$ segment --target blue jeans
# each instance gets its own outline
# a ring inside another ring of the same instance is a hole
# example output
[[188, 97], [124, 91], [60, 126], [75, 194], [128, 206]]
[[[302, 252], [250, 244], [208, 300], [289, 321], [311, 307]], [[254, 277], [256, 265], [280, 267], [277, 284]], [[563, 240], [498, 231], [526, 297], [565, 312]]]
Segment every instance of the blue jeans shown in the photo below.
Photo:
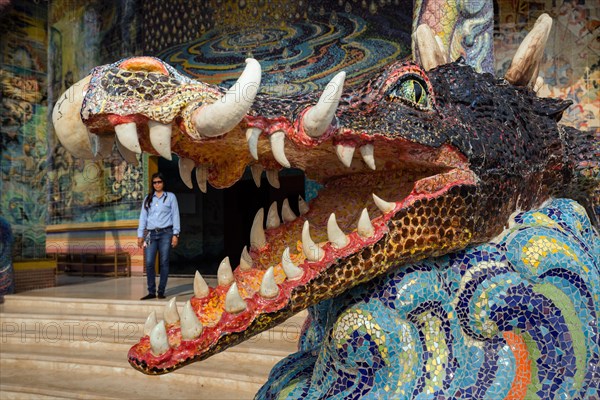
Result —
[[164, 295], [167, 283], [169, 271], [169, 253], [171, 246], [171, 242], [173, 234], [172, 229], [156, 232], [151, 230], [149, 240], [145, 249], [145, 267], [147, 275], [148, 294], [156, 294], [155, 263], [155, 258], [158, 250], [159, 255], [159, 268], [160, 278], [158, 290], [158, 295]]

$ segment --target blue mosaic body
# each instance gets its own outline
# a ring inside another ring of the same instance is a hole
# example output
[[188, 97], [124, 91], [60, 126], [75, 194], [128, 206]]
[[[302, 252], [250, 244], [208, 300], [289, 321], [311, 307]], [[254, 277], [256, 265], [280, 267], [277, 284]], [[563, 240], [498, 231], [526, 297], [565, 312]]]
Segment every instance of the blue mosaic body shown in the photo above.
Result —
[[310, 309], [310, 320], [300, 342], [300, 351], [281, 361], [272, 371], [268, 381], [257, 395], [257, 399], [299, 398], [374, 399], [511, 399], [528, 398], [551, 399], [597, 399], [600, 394], [600, 335], [598, 325], [600, 309], [600, 240], [582, 207], [574, 201], [557, 198], [540, 209], [515, 215], [510, 228], [493, 242], [397, 269], [394, 273], [355, 288], [337, 299], [325, 301]]

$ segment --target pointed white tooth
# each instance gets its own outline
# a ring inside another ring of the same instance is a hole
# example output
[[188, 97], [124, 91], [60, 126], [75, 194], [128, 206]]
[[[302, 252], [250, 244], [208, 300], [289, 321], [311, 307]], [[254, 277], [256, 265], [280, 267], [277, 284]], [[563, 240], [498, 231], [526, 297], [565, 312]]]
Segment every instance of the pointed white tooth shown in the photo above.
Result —
[[220, 264], [217, 271], [218, 285], [221, 286], [226, 286], [230, 284], [234, 281], [234, 278], [231, 265], [229, 259], [229, 257], [225, 257]]
[[254, 218], [251, 230], [250, 237], [250, 244], [251, 248], [260, 249], [262, 248], [267, 244], [263, 227], [264, 211], [261, 207], [258, 211]]
[[344, 233], [339, 227], [337, 223], [335, 214], [333, 212], [329, 218], [327, 226], [328, 239], [332, 244], [332, 246], [338, 249], [344, 248], [348, 245], [349, 241], [348, 237]]
[[320, 260], [323, 258], [324, 254], [323, 250], [314, 242], [310, 236], [310, 226], [308, 221], [305, 221], [302, 232], [302, 243], [303, 251], [306, 257], [310, 261], [315, 262]]
[[194, 112], [192, 116], [193, 123], [198, 135], [209, 137], [213, 137], [222, 135], [234, 128], [246, 115], [253, 103], [259, 88], [261, 79], [261, 68], [259, 63], [255, 59], [248, 58], [246, 61], [246, 67], [239, 79], [222, 97], [214, 103], [207, 105], [201, 107]]
[[283, 201], [282, 208], [282, 217], [283, 221], [287, 222], [291, 222], [295, 220], [297, 217], [290, 207], [288, 199], [284, 199]]
[[201, 165], [197, 167], [196, 168], [195, 174], [196, 176], [196, 180], [199, 187], [202, 192], [205, 193], [207, 192], [208, 169], [208, 166], [205, 165]]
[[107, 135], [101, 136], [95, 135], [91, 135], [91, 140], [93, 151], [95, 156], [102, 159], [109, 157], [112, 153], [113, 148], [115, 141], [115, 135]]
[[136, 122], [128, 122], [130, 123], [119, 124], [114, 127], [116, 134], [121, 144], [128, 149], [133, 152], [139, 154], [142, 152], [139, 141], [137, 131]]
[[169, 346], [165, 324], [165, 321], [161, 320], [155, 325], [150, 334], [150, 339], [151, 351], [155, 356], [161, 355], [168, 351], [170, 347]]
[[265, 273], [262, 280], [260, 288], [260, 295], [265, 298], [272, 298], [276, 297], [279, 293], [279, 289], [274, 278], [274, 271], [272, 265]]
[[150, 335], [151, 332], [153, 328], [157, 325], [156, 312], [152, 311], [147, 318], [144, 325], [144, 335]]
[[151, 120], [148, 122], [150, 141], [153, 147], [160, 155], [166, 159], [170, 160], [172, 159], [171, 152], [171, 138], [172, 128], [171, 124], [165, 124], [155, 121]]
[[195, 297], [199, 298], [203, 298], [209, 295], [209, 288], [206, 282], [198, 271], [197, 272], [196, 270], [193, 284], [194, 292]]
[[258, 160], [258, 143], [259, 137], [261, 133], [261, 128], [251, 127], [246, 130], [246, 137], [250, 153], [255, 160]]
[[136, 166], [139, 165], [139, 164], [136, 153], [135, 153], [131, 151], [121, 144], [117, 136], [116, 139], [116, 143], [117, 149], [120, 154], [122, 157], [126, 162]]
[[374, 148], [373, 144], [366, 144], [360, 148], [360, 151], [364, 161], [370, 169], [375, 170], [376, 168], [374, 156]]
[[267, 229], [270, 229], [279, 227], [281, 223], [278, 213], [277, 208], [277, 203], [275, 200], [271, 205], [268, 211], [267, 217], [266, 224]]
[[192, 171], [195, 165], [194, 161], [190, 159], [184, 158], [179, 158], [178, 164], [179, 168], [180, 176], [185, 185], [192, 190], [193, 186], [191, 176]]
[[244, 246], [240, 259], [240, 267], [242, 271], [247, 271], [251, 269], [253, 261], [248, 252], [247, 247], [248, 246]]
[[300, 196], [298, 198], [298, 205], [300, 214], [303, 215], [309, 212], [309, 207], [305, 200]]
[[62, 145], [73, 155], [78, 158], [91, 159], [95, 157], [90, 140], [91, 136], [89, 130], [83, 122], [81, 116], [82, 105], [88, 89], [91, 75], [88, 75], [70, 87], [60, 96], [53, 109], [52, 114], [52, 120], [55, 132]]
[[277, 189], [281, 188], [280, 187], [280, 184], [277, 170], [267, 170], [266, 174], [267, 178], [268, 181], [271, 186]]
[[355, 147], [353, 146], [346, 145], [342, 144], [337, 144], [336, 147], [336, 155], [337, 153], [339, 159], [346, 167], [350, 167], [350, 166], [352, 162], [353, 155], [355, 151]]
[[261, 181], [261, 176], [264, 169], [261, 164], [254, 164], [249, 168], [251, 169], [252, 177], [256, 186], [260, 189]]
[[312, 137], [319, 137], [323, 135], [335, 119], [335, 115], [341, 96], [345, 79], [345, 72], [343, 71], [333, 77], [324, 90], [317, 104], [305, 113], [302, 121], [302, 125], [306, 134]]
[[282, 255], [282, 266], [288, 280], [296, 280], [301, 278], [303, 274], [303, 270], [294, 264], [291, 260], [289, 246], [284, 251]]
[[241, 296], [239, 292], [237, 287], [237, 283], [234, 282], [229, 289], [226, 295], [225, 304], [225, 310], [229, 313], [235, 314], [245, 310], [246, 308], [246, 303]]
[[176, 297], [173, 297], [165, 306], [163, 316], [164, 317], [164, 321], [168, 324], [173, 324], [178, 322], [180, 318], [179, 314], [177, 310], [176, 299]]
[[391, 203], [383, 200], [374, 194], [372, 194], [374, 201], [377, 206], [383, 213], [387, 213], [395, 209], [395, 203]]
[[191, 305], [191, 302], [188, 300], [185, 304], [182, 313], [180, 325], [182, 337], [183, 340], [191, 340], [195, 339], [199, 337], [203, 330], [203, 326], [196, 315]]
[[374, 236], [374, 228], [372, 224], [366, 208], [361, 212], [361, 215], [358, 222], [358, 228], [357, 230], [360, 237], [367, 238]]
[[285, 133], [282, 131], [275, 131], [270, 137], [270, 141], [272, 150], [274, 157], [279, 164], [287, 168], [290, 168], [290, 164], [286, 157], [285, 152]]

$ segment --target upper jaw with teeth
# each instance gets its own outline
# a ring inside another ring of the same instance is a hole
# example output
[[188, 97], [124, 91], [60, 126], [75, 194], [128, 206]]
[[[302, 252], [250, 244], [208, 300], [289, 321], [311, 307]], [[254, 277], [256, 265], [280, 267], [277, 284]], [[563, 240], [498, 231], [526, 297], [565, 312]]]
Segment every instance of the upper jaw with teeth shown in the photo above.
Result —
[[[305, 170], [301, 160], [306, 148], [329, 142], [328, 151], [338, 157], [342, 167], [350, 167], [356, 148], [367, 169], [376, 170], [373, 143], [332, 143], [331, 139], [337, 128], [336, 111], [343, 91], [345, 72], [340, 72], [334, 77], [318, 99], [310, 97], [296, 121], [287, 115], [285, 123], [253, 116], [252, 106], [260, 86], [261, 70], [257, 60], [248, 59], [244, 71], [237, 82], [227, 91], [182, 77], [166, 65], [161, 71], [135, 72], [141, 81], [147, 77], [169, 75], [161, 88], [143, 90], [147, 92], [154, 90], [156, 98], [150, 100], [120, 97], [119, 90], [108, 90], [116, 86], [129, 84], [118, 80], [121, 75], [134, 73], [122, 68], [131, 66], [130, 60], [113, 65], [96, 68], [91, 75], [75, 85], [60, 98], [54, 111], [53, 120], [58, 136], [67, 149], [81, 158], [101, 158], [109, 156], [115, 143], [124, 160], [137, 164], [137, 155], [144, 151], [170, 159], [173, 152], [179, 156], [182, 180], [191, 188], [194, 178], [202, 191], [206, 191], [207, 182], [219, 189], [230, 186], [240, 178], [246, 166], [251, 165], [255, 182], [264, 170], [271, 185], [278, 188], [278, 171], [282, 168], [298, 167]], [[246, 141], [247, 151], [240, 151], [242, 141]], [[113, 75], [112, 81], [106, 81], [110, 71]], [[292, 153], [300, 153], [301, 157], [294, 157]], [[77, 107], [81, 107], [81, 119], [79, 115]], [[149, 64], [160, 62], [152, 59]]]

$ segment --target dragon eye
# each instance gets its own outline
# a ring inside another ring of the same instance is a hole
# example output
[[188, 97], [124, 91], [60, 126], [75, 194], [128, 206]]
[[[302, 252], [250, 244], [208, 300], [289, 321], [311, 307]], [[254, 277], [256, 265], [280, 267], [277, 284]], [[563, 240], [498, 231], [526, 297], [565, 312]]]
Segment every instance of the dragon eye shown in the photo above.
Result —
[[429, 96], [424, 82], [414, 77], [408, 77], [397, 82], [388, 92], [387, 98], [392, 101], [399, 99], [404, 99], [422, 107], [429, 108], [430, 104]]

